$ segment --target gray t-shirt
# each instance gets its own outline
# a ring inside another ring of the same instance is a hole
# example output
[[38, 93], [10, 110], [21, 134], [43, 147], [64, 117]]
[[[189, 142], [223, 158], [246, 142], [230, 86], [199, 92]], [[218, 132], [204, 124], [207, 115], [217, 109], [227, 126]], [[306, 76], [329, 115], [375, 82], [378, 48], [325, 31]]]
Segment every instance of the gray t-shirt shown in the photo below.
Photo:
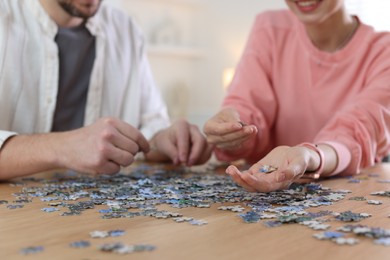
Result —
[[66, 131], [82, 127], [84, 123], [84, 118], [89, 82], [95, 58], [95, 53], [96, 49], [95, 42], [95, 37], [91, 34], [84, 24], [73, 28], [60, 28], [55, 38], [59, 51], [59, 79], [57, 101], [52, 127], [52, 131]]

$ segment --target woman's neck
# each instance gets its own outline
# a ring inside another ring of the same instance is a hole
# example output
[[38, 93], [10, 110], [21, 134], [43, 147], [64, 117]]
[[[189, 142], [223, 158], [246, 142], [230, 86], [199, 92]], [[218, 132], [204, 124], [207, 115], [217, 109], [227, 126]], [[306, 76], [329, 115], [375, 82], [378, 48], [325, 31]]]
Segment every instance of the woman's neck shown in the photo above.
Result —
[[335, 52], [343, 48], [351, 39], [356, 31], [359, 24], [358, 20], [352, 16], [343, 11], [336, 13], [325, 21], [321, 23], [305, 25], [306, 31], [308, 35], [312, 42], [319, 50], [329, 52]]

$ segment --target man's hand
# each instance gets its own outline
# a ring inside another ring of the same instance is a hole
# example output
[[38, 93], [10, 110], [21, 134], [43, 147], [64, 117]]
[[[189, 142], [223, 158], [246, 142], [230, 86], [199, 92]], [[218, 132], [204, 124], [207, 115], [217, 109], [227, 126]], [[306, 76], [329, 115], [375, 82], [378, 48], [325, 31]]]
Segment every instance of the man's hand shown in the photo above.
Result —
[[121, 166], [126, 167], [133, 163], [135, 155], [139, 152], [149, 152], [149, 143], [138, 129], [116, 118], [103, 118], [89, 126], [72, 131], [64, 133], [64, 146], [58, 149], [58, 156], [61, 156], [60, 164], [66, 168], [73, 169], [77, 171], [93, 174], [112, 174], [120, 171]]
[[76, 130], [64, 132], [28, 135], [19, 135], [9, 138], [0, 150], [0, 179], [7, 179], [60, 168], [65, 168], [74, 170], [78, 172], [93, 174], [111, 174], [119, 172], [121, 166], [129, 166], [134, 160], [134, 156], [139, 152], [149, 152], [149, 143], [139, 130], [120, 120], [115, 118], [103, 118], [91, 125]]
[[189, 166], [206, 163], [211, 156], [212, 148], [207, 142], [205, 138], [198, 128], [197, 126], [191, 124], [184, 120], [179, 120], [170, 127], [160, 131], [152, 138], [151, 143], [152, 148], [150, 153], [146, 154], [146, 158], [151, 161], [162, 161], [171, 160], [175, 165], [182, 164]]
[[240, 117], [238, 113], [235, 109], [231, 108], [224, 108], [218, 113], [213, 117], [207, 121], [204, 127], [204, 132], [207, 136], [207, 140], [210, 144], [214, 145], [218, 148], [224, 150], [232, 150], [240, 148], [243, 143], [252, 137], [256, 135], [258, 131], [256, 126], [252, 125], [247, 125], [243, 122], [240, 121]]

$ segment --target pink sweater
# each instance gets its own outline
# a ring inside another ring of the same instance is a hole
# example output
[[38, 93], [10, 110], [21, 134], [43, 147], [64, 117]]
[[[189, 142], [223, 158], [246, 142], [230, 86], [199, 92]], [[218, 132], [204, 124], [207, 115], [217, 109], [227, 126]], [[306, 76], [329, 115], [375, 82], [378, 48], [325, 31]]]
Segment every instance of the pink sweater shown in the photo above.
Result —
[[342, 49], [334, 53], [329, 53], [318, 50], [311, 42], [306, 33], [303, 25], [290, 11], [271, 11], [258, 15], [227, 95], [222, 106], [234, 107], [239, 111], [242, 121], [256, 125], [259, 131], [256, 141], [246, 143], [240, 150], [232, 154], [217, 150], [216, 155], [221, 160], [229, 161], [244, 158], [250, 163], [257, 162], [273, 148], [280, 145], [292, 146], [303, 142], [326, 143], [334, 147], [339, 157], [338, 167], [334, 174], [340, 173], [350, 175], [358, 173], [360, 169], [378, 162], [389, 153], [390, 145], [390, 33], [382, 33], [374, 32], [373, 28], [362, 23], [349, 43]]

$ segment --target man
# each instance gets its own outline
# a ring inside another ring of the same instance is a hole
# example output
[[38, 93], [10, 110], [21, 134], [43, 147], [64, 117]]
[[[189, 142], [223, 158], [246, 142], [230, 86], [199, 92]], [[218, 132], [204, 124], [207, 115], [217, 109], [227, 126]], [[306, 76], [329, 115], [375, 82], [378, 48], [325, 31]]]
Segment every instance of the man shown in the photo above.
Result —
[[103, 4], [101, 0], [0, 0], [0, 175], [0, 180], [60, 168], [66, 168], [89, 174], [112, 174], [118, 172], [122, 166], [130, 166], [138, 152], [143, 152], [147, 160], [159, 162], [169, 160], [176, 164], [194, 165], [206, 162], [210, 156], [210, 150], [205, 139], [196, 126], [181, 120], [170, 126], [166, 107], [153, 81], [144, 50], [144, 41], [140, 32], [128, 16]]

